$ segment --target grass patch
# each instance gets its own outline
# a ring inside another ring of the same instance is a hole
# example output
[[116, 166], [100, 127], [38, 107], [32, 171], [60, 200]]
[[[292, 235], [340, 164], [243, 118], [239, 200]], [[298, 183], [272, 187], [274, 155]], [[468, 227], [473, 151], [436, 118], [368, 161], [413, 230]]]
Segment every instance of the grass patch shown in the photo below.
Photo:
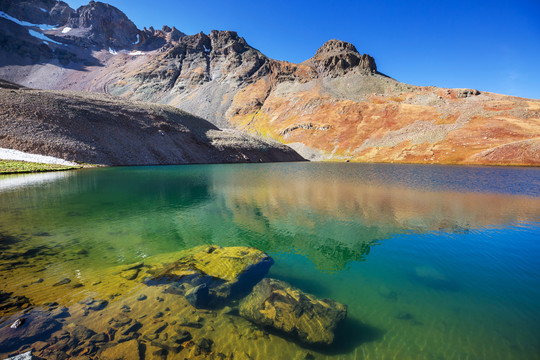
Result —
[[83, 166], [69, 166], [52, 164], [34, 163], [21, 161], [9, 160], [0, 160], [0, 174], [30, 173], [37, 172], [58, 171], [65, 170], [78, 169]]

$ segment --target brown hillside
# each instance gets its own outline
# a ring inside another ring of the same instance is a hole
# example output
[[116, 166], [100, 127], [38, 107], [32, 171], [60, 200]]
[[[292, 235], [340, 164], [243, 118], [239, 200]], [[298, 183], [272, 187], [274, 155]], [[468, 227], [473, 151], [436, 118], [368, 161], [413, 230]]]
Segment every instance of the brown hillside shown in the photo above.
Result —
[[57, 157], [71, 161], [104, 165], [136, 165], [242, 162], [297, 161], [302, 159], [296, 152], [278, 142], [266, 140], [231, 130], [220, 130], [209, 122], [169, 106], [133, 102], [108, 95], [83, 93], [36, 90], [20, 87], [12, 83], [0, 81], [0, 147]]

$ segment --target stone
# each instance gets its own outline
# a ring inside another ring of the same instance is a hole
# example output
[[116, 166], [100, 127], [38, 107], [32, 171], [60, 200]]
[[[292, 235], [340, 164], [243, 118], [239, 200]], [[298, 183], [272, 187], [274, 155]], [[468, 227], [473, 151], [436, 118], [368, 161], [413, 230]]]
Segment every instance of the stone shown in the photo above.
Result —
[[47, 316], [41, 312], [33, 312], [25, 316], [24, 321], [20, 326], [16, 328], [7, 327], [0, 328], [0, 348], [4, 353], [18, 349], [25, 344], [30, 344], [36, 341], [43, 341], [48, 339], [52, 333], [60, 328], [61, 324], [57, 321]]
[[54, 318], [65, 318], [70, 316], [70, 314], [67, 307], [61, 306], [62, 307], [58, 307], [51, 311], [50, 315]]
[[126, 341], [105, 349], [100, 353], [99, 359], [106, 360], [117, 360], [121, 359], [126, 360], [140, 360], [139, 345], [136, 339], [131, 339], [133, 340]]
[[65, 278], [61, 280], [54, 284], [53, 285], [54, 287], [58, 286], [65, 285], [71, 282], [71, 279], [67, 278]]
[[179, 352], [183, 349], [183, 346], [176, 343], [175, 342], [165, 341], [153, 340], [155, 341], [151, 341], [151, 345], [157, 347], [161, 348], [167, 351], [168, 352], [178, 353]]
[[192, 339], [192, 335], [188, 331], [182, 330], [181, 330], [177, 332], [177, 334], [170, 337], [170, 340], [176, 343], [181, 344], [182, 344]]
[[87, 309], [90, 310], [94, 311], [98, 311], [102, 310], [108, 305], [108, 301], [104, 300], [96, 300], [95, 302], [90, 305], [89, 305]]
[[142, 327], [142, 324], [136, 321], [134, 321], [131, 325], [127, 326], [122, 332], [122, 335], [125, 335], [135, 333]]
[[111, 318], [108, 323], [114, 328], [120, 328], [130, 324], [133, 320], [131, 318], [124, 314], [121, 314], [116, 317]]
[[94, 331], [82, 325], [75, 325], [75, 327], [71, 330], [70, 331], [71, 335], [76, 338], [80, 341], [85, 341], [89, 339], [96, 334]]
[[107, 342], [108, 340], [108, 336], [104, 333], [98, 333], [94, 335], [89, 339], [90, 344], [91, 343], [100, 343]]
[[137, 277], [140, 271], [139, 269], [129, 269], [131, 270], [126, 270], [121, 272], [120, 275], [123, 278], [127, 280], [135, 280]]
[[193, 306], [197, 308], [205, 307], [208, 303], [210, 299], [209, 294], [209, 289], [207, 284], [202, 284], [188, 290], [185, 294], [185, 299]]
[[263, 252], [257, 249], [246, 247], [221, 247], [214, 245], [210, 246], [202, 246], [183, 252], [178, 260], [170, 264], [148, 270], [153, 275], [145, 283], [150, 286], [170, 283], [172, 289], [167, 292], [184, 295], [191, 304], [196, 307], [211, 307], [220, 305], [233, 299], [242, 297], [250, 291], [254, 285], [264, 277], [273, 263], [273, 259]]
[[158, 312], [154, 315], [154, 318], [160, 318], [164, 316], [164, 313], [160, 311]]
[[25, 320], [23, 317], [22, 319], [18, 319], [9, 327], [12, 329], [16, 329], [18, 328], [24, 324]]
[[211, 339], [205, 338], [200, 338], [196, 343], [194, 352], [196, 356], [203, 354], [207, 354], [210, 353], [212, 348], [213, 342]]
[[327, 299], [318, 299], [313, 295], [305, 293], [282, 281], [268, 278], [263, 280], [253, 288], [253, 292], [241, 301], [239, 311], [240, 315], [260, 326], [276, 329], [291, 337], [295, 338], [306, 344], [315, 345], [330, 345], [334, 340], [334, 332], [339, 322], [345, 319], [347, 314], [347, 307], [333, 300]]
[[147, 296], [143, 294], [141, 295], [139, 295], [137, 299], [139, 301], [143, 301], [147, 299]]

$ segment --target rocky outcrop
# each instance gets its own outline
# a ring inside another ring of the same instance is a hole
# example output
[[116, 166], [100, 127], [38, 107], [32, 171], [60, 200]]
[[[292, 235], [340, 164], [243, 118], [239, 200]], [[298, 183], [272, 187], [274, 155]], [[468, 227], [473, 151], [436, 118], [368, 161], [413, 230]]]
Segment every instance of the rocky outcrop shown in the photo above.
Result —
[[133, 22], [127, 18], [125, 14], [111, 5], [100, 2], [90, 1], [88, 5], [80, 7], [76, 12], [71, 15], [65, 25], [67, 27], [78, 30], [77, 36], [90, 41], [95, 45], [105, 48], [111, 47], [115, 49], [132, 48], [137, 42], [137, 35], [139, 31]]
[[0, 82], [0, 121], [2, 128], [0, 147], [65, 159], [69, 161], [100, 165], [131, 165], [244, 162], [293, 161], [302, 159], [296, 152], [282, 144], [230, 130], [223, 131], [206, 121], [169, 106], [136, 103], [106, 95], [44, 91], [20, 88], [10, 83]]
[[147, 285], [171, 284], [168, 292], [182, 294], [195, 307], [208, 307], [223, 305], [226, 301], [243, 296], [266, 275], [273, 263], [273, 259], [263, 252], [254, 248], [242, 247], [201, 246], [188, 251], [175, 262], [159, 268], [150, 269], [151, 277], [145, 281]]
[[182, 37], [186, 36], [185, 34], [174, 27], [164, 26], [161, 30], [157, 30], [152, 27], [148, 29], [146, 27], [138, 33], [138, 41], [134, 44], [137, 49], [148, 51], [154, 50], [170, 46], [172, 46], [177, 43]]
[[320, 47], [313, 58], [309, 59], [306, 63], [312, 66], [316, 69], [320, 76], [338, 77], [343, 75], [352, 70], [357, 70], [366, 73], [375, 73], [377, 69], [375, 61], [371, 56], [366, 54], [360, 55], [354, 45], [346, 42], [334, 39], [327, 42]]
[[347, 307], [333, 300], [327, 299], [318, 299], [313, 295], [305, 293], [282, 281], [268, 278], [263, 280], [255, 286], [251, 294], [240, 302], [240, 315], [259, 325], [275, 329], [283, 332], [289, 336], [296, 338], [305, 343], [312, 345], [330, 345], [334, 340], [334, 332], [339, 322], [345, 319], [347, 314]]
[[24, 0], [20, 1], [4, 0], [0, 0], [0, 10], [20, 20], [35, 24], [46, 24], [56, 26], [65, 24], [70, 16], [74, 11], [69, 5], [62, 1], [48, 0]]

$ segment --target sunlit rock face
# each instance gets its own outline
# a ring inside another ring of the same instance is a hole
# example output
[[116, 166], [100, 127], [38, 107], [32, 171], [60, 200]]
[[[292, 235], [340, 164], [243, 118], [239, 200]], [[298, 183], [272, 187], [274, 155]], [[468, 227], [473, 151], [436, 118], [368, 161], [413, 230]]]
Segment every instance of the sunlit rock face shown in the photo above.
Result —
[[208, 307], [222, 305], [229, 301], [243, 296], [264, 277], [274, 262], [273, 259], [260, 250], [246, 247], [228, 247], [224, 248], [217, 246], [202, 246], [190, 250], [175, 262], [159, 266], [149, 270], [153, 275], [145, 281], [147, 285], [169, 284], [168, 292], [184, 295], [190, 304], [196, 307]]
[[314, 296], [306, 293], [282, 281], [273, 279], [265, 279], [256, 285], [251, 294], [241, 301], [240, 308], [240, 314], [257, 324], [276, 329], [305, 343], [313, 345], [330, 345], [334, 340], [334, 331], [339, 322], [345, 319], [347, 312], [347, 306], [329, 299], [318, 299]]
[[41, 88], [105, 92], [136, 100], [169, 104], [204, 118], [221, 128], [235, 128], [273, 138], [293, 146], [307, 158], [372, 162], [455, 164], [540, 165], [540, 101], [501, 95], [470, 89], [450, 89], [408, 85], [386, 76], [370, 55], [360, 53], [354, 45], [340, 40], [329, 40], [309, 59], [299, 64], [270, 59], [233, 31], [215, 31], [186, 36], [179, 30], [165, 26], [162, 30], [148, 29], [139, 30], [121, 11], [109, 5], [93, 1], [75, 11], [63, 3], [43, 0], [16, 3], [0, 2], [0, 10], [17, 19], [55, 24], [56, 28], [33, 28], [39, 37], [30, 35], [25, 26], [4, 18], [0, 19], [0, 77], [29, 86]]
[[128, 48], [137, 42], [137, 36], [138, 30], [134, 23], [122, 12], [113, 6], [100, 2], [90, 1], [88, 5], [79, 7], [76, 12], [72, 13], [65, 25], [66, 27], [80, 30], [79, 37], [88, 40], [98, 46], [105, 48], [111, 47], [116, 48]]

